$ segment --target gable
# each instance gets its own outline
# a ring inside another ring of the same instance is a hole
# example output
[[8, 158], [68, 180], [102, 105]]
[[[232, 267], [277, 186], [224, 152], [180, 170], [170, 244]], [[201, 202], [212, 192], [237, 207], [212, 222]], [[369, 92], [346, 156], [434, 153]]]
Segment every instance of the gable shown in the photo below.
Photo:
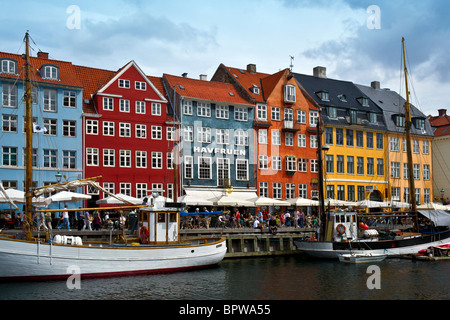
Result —
[[[135, 62], [131, 61], [117, 72], [97, 93], [99, 94], [114, 93], [123, 89], [130, 90], [134, 90], [133, 93], [141, 91], [148, 97], [150, 94], [150, 98], [158, 102], [167, 103], [167, 101], [162, 92], [160, 92], [150, 79], [143, 72]], [[138, 85], [137, 82], [145, 84], [145, 91], [137, 88]], [[128, 80], [128, 87], [126, 86]]]

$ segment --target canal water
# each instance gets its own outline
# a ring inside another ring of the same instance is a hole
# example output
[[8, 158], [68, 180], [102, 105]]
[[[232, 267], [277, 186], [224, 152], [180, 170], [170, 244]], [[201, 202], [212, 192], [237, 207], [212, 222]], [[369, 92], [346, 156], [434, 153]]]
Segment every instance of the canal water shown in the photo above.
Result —
[[196, 271], [116, 278], [81, 280], [79, 288], [68, 288], [66, 281], [33, 282], [27, 283], [0, 283], [0, 300], [167, 300], [171, 301], [194, 300], [221, 300], [225, 301], [248, 300], [256, 301], [283, 300], [450, 300], [450, 262], [425, 262], [400, 259], [390, 259], [374, 264], [379, 267], [368, 271], [369, 264], [346, 264], [335, 261], [314, 260], [300, 255], [268, 258], [226, 259], [216, 267]]

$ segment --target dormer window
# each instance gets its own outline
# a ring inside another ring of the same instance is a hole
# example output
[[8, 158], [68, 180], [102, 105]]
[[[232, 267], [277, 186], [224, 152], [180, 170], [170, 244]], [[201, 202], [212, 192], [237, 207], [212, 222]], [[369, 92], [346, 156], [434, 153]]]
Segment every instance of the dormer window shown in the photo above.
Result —
[[329, 93], [326, 91], [321, 91], [317, 94], [319, 98], [323, 101], [330, 101], [329, 98]]
[[362, 106], [368, 107], [369, 105], [369, 99], [365, 97], [361, 97], [361, 98], [356, 99], [360, 102]]
[[372, 123], [377, 123], [377, 114], [372, 112], [369, 112], [368, 116], [369, 118], [369, 122]]
[[1, 73], [16, 74], [17, 74], [17, 61], [16, 61], [12, 59], [3, 59], [2, 58], [0, 68], [1, 66]]
[[338, 118], [337, 117], [337, 109], [334, 107], [328, 107], [328, 117], [334, 119]]
[[393, 119], [397, 127], [405, 127], [405, 116], [399, 115], [395, 115], [394, 114]]
[[43, 65], [41, 68], [40, 73], [42, 78], [50, 80], [59, 80], [59, 67], [55, 65]]
[[253, 85], [251, 89], [251, 92], [254, 94], [258, 94], [258, 95], [260, 94], [260, 90], [258, 86], [254, 85]]
[[347, 102], [346, 96], [343, 94], [339, 94], [341, 95], [338, 95], [339, 100], [342, 102]]
[[425, 119], [415, 118], [414, 117], [413, 122], [415, 127], [419, 130], [423, 130], [425, 127]]
[[295, 86], [293, 85], [285, 85], [284, 90], [284, 94], [285, 102], [289, 102], [292, 103], [296, 102]]

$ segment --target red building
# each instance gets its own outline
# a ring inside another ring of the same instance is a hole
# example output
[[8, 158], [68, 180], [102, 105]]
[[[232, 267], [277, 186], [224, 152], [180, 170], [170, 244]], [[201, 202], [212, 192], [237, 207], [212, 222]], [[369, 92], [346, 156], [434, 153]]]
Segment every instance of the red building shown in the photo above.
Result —
[[[83, 117], [84, 131], [83, 135], [84, 169], [84, 177], [103, 176], [98, 181], [102, 187], [114, 194], [120, 193], [143, 199], [147, 194], [147, 190], [160, 190], [162, 195], [172, 198], [173, 190], [172, 149], [174, 137], [174, 128], [167, 123], [167, 101], [164, 88], [161, 78], [146, 76], [135, 62], [131, 61], [116, 72], [84, 67], [77, 67], [77, 71], [83, 83], [84, 90]], [[92, 202], [105, 197], [96, 190], [86, 190], [87, 193], [93, 195]]]
[[317, 125], [319, 117], [319, 110], [317, 105], [297, 82], [288, 68], [271, 75], [257, 72], [255, 65], [251, 64], [245, 69], [228, 67], [221, 64], [211, 80], [232, 83], [247, 100], [255, 105], [255, 111], [253, 127], [256, 135], [256, 152], [257, 156], [256, 177], [256, 185], [259, 195], [279, 199], [293, 199], [298, 197], [312, 199], [318, 199], [318, 190], [317, 129]]

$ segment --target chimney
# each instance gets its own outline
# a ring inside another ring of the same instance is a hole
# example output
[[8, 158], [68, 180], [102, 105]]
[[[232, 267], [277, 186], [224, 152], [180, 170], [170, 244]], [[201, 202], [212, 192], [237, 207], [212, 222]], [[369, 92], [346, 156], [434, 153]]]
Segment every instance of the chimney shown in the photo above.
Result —
[[200, 75], [200, 80], [207, 81], [207, 75], [203, 74]]
[[326, 73], [326, 68], [324, 67], [318, 66], [313, 69], [313, 73], [314, 77], [323, 78], [327, 78]]
[[247, 67], [247, 71], [250, 73], [256, 74], [256, 64], [248, 64]]
[[439, 117], [442, 117], [447, 115], [447, 109], [440, 109], [438, 110], [439, 114]]
[[49, 53], [40, 51], [37, 53], [37, 57], [41, 58], [48, 59], [48, 57]]
[[380, 82], [378, 81], [374, 81], [372, 82], [371, 83], [371, 87], [374, 89], [380, 89]]

